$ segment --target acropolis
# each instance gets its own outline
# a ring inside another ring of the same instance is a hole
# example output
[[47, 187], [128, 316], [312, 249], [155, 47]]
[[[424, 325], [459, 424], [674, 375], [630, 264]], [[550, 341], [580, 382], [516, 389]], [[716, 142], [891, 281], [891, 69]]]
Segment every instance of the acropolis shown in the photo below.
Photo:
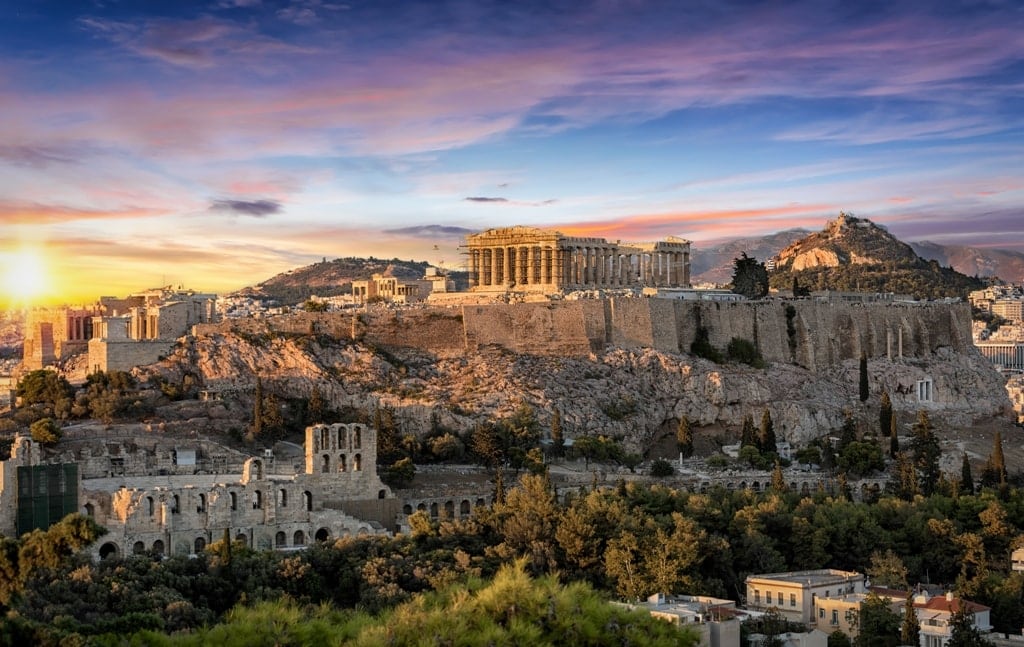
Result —
[[567, 290], [610, 288], [663, 287], [688, 287], [690, 280], [690, 241], [676, 237], [669, 237], [661, 241], [629, 243], [594, 237], [570, 237], [557, 231], [520, 226], [487, 230], [467, 237], [470, 289], [475, 292], [520, 291], [551, 293]]

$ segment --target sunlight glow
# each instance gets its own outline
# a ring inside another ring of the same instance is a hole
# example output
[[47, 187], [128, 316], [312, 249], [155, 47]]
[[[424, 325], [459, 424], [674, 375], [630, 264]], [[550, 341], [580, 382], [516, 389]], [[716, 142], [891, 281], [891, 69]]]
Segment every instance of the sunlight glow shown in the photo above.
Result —
[[48, 294], [50, 286], [48, 265], [41, 250], [25, 247], [4, 253], [0, 251], [0, 288], [3, 300], [13, 305], [29, 305], [40, 300]]

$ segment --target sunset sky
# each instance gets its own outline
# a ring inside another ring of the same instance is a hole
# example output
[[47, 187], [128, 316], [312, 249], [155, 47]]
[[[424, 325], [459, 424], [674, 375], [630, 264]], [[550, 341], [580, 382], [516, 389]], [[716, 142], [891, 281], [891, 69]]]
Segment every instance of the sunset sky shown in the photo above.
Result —
[[468, 232], [519, 223], [631, 241], [678, 235], [701, 243], [798, 227], [819, 229], [842, 209], [885, 225], [903, 239], [1024, 249], [1024, 6], [1019, 2], [718, 2], [619, 0], [542, 2], [445, 2], [212, 0], [204, 3], [101, 0], [82, 2], [4, 0], [0, 9], [0, 307], [17, 299], [86, 300], [169, 284], [223, 293], [325, 257], [374, 255], [460, 265], [459, 241]]

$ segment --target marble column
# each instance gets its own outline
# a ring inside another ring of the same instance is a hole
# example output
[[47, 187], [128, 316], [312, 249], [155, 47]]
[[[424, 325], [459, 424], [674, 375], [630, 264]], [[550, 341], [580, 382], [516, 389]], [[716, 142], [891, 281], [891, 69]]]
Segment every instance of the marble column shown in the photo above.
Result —
[[513, 274], [512, 259], [512, 247], [502, 247], [503, 259], [503, 266], [502, 283], [505, 285], [509, 285], [512, 279]]

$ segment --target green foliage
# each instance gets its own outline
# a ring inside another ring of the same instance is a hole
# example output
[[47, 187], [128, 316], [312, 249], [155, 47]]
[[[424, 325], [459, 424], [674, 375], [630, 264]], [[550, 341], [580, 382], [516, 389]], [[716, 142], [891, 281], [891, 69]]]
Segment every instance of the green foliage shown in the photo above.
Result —
[[859, 398], [861, 402], [866, 402], [870, 395], [868, 372], [867, 368], [868, 364], [866, 353], [862, 351], [859, 362]]
[[737, 362], [746, 364], [755, 368], [764, 368], [766, 364], [756, 346], [749, 340], [737, 337], [733, 337], [729, 342], [726, 349], [726, 356], [729, 361]]
[[651, 476], [662, 478], [673, 476], [675, 474], [675, 470], [671, 463], [664, 459], [657, 459], [651, 464], [650, 472]]
[[62, 436], [62, 431], [59, 425], [50, 418], [44, 418], [33, 422], [30, 426], [30, 434], [32, 439], [38, 443], [49, 446], [57, 444], [60, 440]]
[[395, 462], [384, 471], [381, 475], [381, 479], [390, 486], [396, 488], [403, 488], [408, 486], [414, 479], [416, 470], [415, 466], [411, 458], [405, 457]]
[[858, 620], [858, 635], [854, 641], [855, 647], [895, 647], [900, 644], [900, 631], [901, 619], [900, 615], [891, 609], [889, 599], [881, 597], [874, 593], [869, 593], [861, 604]]
[[696, 331], [695, 338], [690, 347], [691, 354], [704, 359], [718, 363], [723, 363], [724, 357], [720, 351], [712, 346], [710, 342], [708, 328], [698, 325]]
[[328, 311], [329, 307], [327, 303], [323, 301], [318, 301], [308, 300], [303, 303], [302, 308], [305, 312], [311, 312], [316, 313]]
[[23, 376], [16, 386], [16, 395], [21, 398], [23, 405], [40, 404], [54, 405], [63, 400], [70, 400], [74, 394], [74, 390], [66, 379], [51, 370], [44, 369], [31, 371]]
[[604, 414], [610, 419], [616, 421], [621, 421], [637, 412], [637, 406], [636, 401], [632, 398], [627, 396], [615, 399], [602, 404], [601, 409]]
[[913, 596], [911, 592], [908, 596], [904, 604], [904, 613], [900, 628], [900, 644], [912, 646], [920, 644], [920, 622], [913, 604]]
[[732, 291], [749, 299], [759, 299], [768, 295], [769, 287], [769, 279], [764, 263], [758, 262], [756, 258], [750, 257], [743, 251], [740, 257], [736, 258], [733, 263]]
[[837, 459], [837, 465], [839, 469], [848, 473], [853, 476], [867, 476], [875, 472], [882, 472], [885, 468], [885, 462], [881, 449], [877, 443], [870, 441], [854, 441], [849, 443], [841, 450]]
[[776, 436], [774, 429], [774, 424], [769, 410], [765, 409], [762, 415], [760, 427], [757, 440], [758, 447], [762, 453], [776, 453], [778, 450]]
[[693, 440], [693, 436], [689, 421], [685, 415], [680, 418], [676, 433], [676, 443], [677, 449], [684, 458], [688, 458], [692, 456], [694, 451]]
[[927, 496], [934, 493], [939, 480], [940, 472], [939, 462], [941, 453], [938, 439], [934, 433], [934, 429], [925, 411], [921, 410], [913, 427], [913, 439], [911, 443], [914, 464], [917, 474], [918, 482], [921, 492]]

